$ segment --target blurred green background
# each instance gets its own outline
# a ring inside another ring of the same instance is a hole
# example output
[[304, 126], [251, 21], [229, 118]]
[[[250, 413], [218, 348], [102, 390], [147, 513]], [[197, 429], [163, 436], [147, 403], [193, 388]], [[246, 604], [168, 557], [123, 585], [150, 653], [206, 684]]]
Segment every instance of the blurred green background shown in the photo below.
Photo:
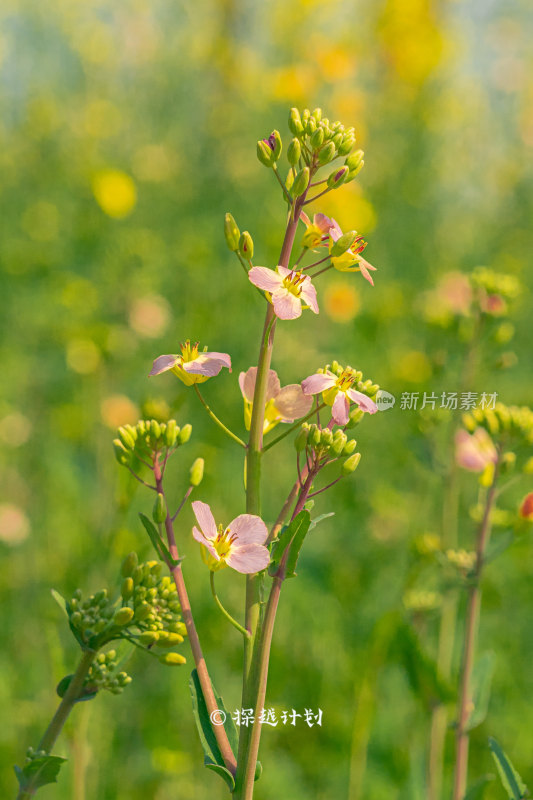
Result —
[[[79, 585], [85, 593], [116, 584], [120, 560], [131, 549], [152, 557], [136, 515], [153, 501], [114, 462], [111, 441], [116, 425], [138, 419], [143, 404], [167, 402], [179, 423], [192, 422], [193, 438], [170, 469], [169, 489], [179, 500], [193, 458], [204, 455], [207, 475], [199, 493], [227, 521], [243, 510], [241, 455], [208, 420], [193, 394], [169, 375], [147, 381], [152, 359], [187, 337], [232, 355], [234, 370], [205, 385], [206, 400], [243, 435], [238, 373], [256, 363], [263, 308], [224, 243], [222, 224], [226, 210], [255, 238], [257, 264], [275, 265], [283, 234], [284, 212], [278, 185], [255, 158], [255, 142], [277, 127], [287, 143], [288, 107], [321, 105], [328, 117], [356, 127], [367, 165], [357, 180], [316, 206], [368, 238], [367, 259], [378, 267], [373, 290], [359, 275], [327, 273], [318, 287], [322, 314], [279, 326], [274, 363], [283, 384], [301, 380], [329, 359], [351, 364], [392, 392], [457, 391], [463, 343], [452, 328], [427, 326], [423, 298], [445, 272], [485, 265], [530, 281], [533, 116], [531, 9], [526, 0], [461, 2], [429, 0], [274, 0], [268, 3], [210, 0], [186, 2], [4, 0], [0, 12], [0, 216], [1, 232], [0, 545], [4, 567], [0, 573], [3, 643], [0, 660], [1, 750], [0, 795], [15, 796], [13, 766], [37, 742], [55, 707], [54, 685], [75, 663], [77, 649], [49, 592], [53, 586], [68, 597]], [[389, 615], [403, 615], [405, 589], [436, 589], [436, 573], [414, 554], [413, 542], [426, 533], [441, 533], [442, 474], [432, 454], [439, 416], [396, 408], [364, 422], [357, 431], [362, 459], [357, 475], [317, 501], [318, 510], [337, 512], [309, 537], [297, 577], [284, 588], [271, 662], [268, 704], [279, 709], [323, 708], [323, 725], [265, 728], [261, 756], [265, 769], [256, 797], [424, 800], [423, 777], [429, 708], [409, 682], [405, 666], [382, 641]], [[107, 695], [77, 708], [55, 751], [70, 757], [57, 786], [42, 789], [42, 797], [83, 800], [169, 800], [176, 797], [225, 798], [225, 786], [204, 769], [190, 710], [187, 669], [171, 670], [135, 655], [127, 668], [135, 680], [122, 697]], [[533, 638], [530, 621], [533, 554], [527, 537], [486, 574], [480, 648], [497, 653], [494, 689], [488, 718], [472, 737], [471, 776], [493, 770], [486, 736], [497, 735], [531, 786], [533, 779]], [[213, 677], [229, 708], [239, 705], [241, 642], [213, 608], [206, 572], [190, 534], [190, 509], [179, 519], [190, 594]], [[503, 345], [486, 340], [471, 391], [497, 392], [505, 403], [531, 403], [531, 295], [525, 290], [514, 311], [515, 339]], [[291, 440], [270, 452], [264, 479], [264, 518], [272, 521], [295, 478]], [[469, 548], [477, 479], [466, 474], [462, 479], [462, 542]], [[244, 579], [228, 570], [218, 580], [220, 595], [239, 616]], [[436, 616], [427, 616], [419, 628], [429, 652], [435, 651]], [[508, 501], [511, 508], [531, 487], [521, 483]], [[504, 794], [494, 783], [485, 796], [495, 800]]]

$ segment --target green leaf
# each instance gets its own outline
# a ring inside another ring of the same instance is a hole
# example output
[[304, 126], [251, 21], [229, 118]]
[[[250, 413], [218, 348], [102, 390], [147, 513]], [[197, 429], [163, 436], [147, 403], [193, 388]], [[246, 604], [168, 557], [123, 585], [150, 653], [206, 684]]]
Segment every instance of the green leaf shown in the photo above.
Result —
[[177, 566], [181, 561], [181, 559], [174, 559], [170, 553], [167, 546], [162, 539], [154, 525], [147, 516], [142, 513], [138, 514], [159, 558], [172, 567]]
[[528, 791], [520, 776], [499, 744], [494, 738], [489, 737], [488, 743], [497, 767], [499, 776], [503, 786], [508, 795], [509, 800], [523, 800], [527, 795]]
[[318, 516], [311, 520], [308, 532], [315, 528], [320, 522], [327, 518], [331, 517], [335, 515], [335, 512], [328, 512], [330, 513], [325, 513]]
[[285, 573], [284, 577], [294, 577], [296, 574], [295, 570], [300, 550], [311, 523], [310, 515], [308, 510], [304, 509], [293, 519], [289, 525], [284, 527], [281, 532], [279, 538], [275, 543], [272, 552], [272, 559], [269, 569], [269, 574], [273, 577], [277, 575], [280, 568], [281, 562], [288, 549], [288, 555], [286, 561]]
[[68, 620], [69, 616], [66, 599], [58, 592], [54, 589], [51, 589], [51, 593], [53, 598], [61, 609], [67, 618]]
[[[98, 689], [93, 686], [85, 686], [74, 702], [76, 703], [94, 699], [98, 693]], [[63, 698], [71, 682], [74, 675], [70, 674], [61, 679], [56, 688], [56, 692], [59, 697]]]
[[513, 530], [507, 530], [493, 537], [490, 541], [483, 560], [485, 564], [492, 562], [507, 549], [514, 542], [515, 536]]
[[488, 710], [490, 698], [492, 680], [494, 669], [495, 656], [493, 652], [487, 652], [480, 657], [474, 667], [472, 678], [473, 692], [473, 710], [467, 723], [467, 730], [471, 730], [478, 726], [485, 720]]
[[463, 800], [483, 800], [484, 793], [489, 783], [494, 780], [494, 775], [488, 774], [480, 778], [475, 783], [471, 785], [466, 794]]
[[408, 679], [413, 691], [421, 700], [426, 708], [430, 710], [438, 703], [444, 703], [452, 701], [455, 697], [455, 693], [452, 687], [439, 675], [436, 663], [423, 649], [417, 634], [410, 625], [404, 624], [399, 627], [396, 644], [398, 655], [406, 670]]
[[[204, 753], [204, 762], [205, 766], [220, 775], [226, 782], [231, 793], [235, 786], [234, 777], [225, 765], [213, 731], [199, 679], [196, 669], [192, 671], [189, 683], [192, 701], [193, 713]], [[221, 698], [213, 685], [213, 690], [218, 708], [225, 716], [224, 726], [230, 746], [234, 754], [238, 751], [238, 733], [232, 717], [227, 711]]]
[[67, 759], [50, 755], [40, 757], [34, 758], [23, 768], [16, 766], [14, 768], [21, 790], [25, 790], [29, 789], [36, 790], [47, 784], [56, 782], [61, 766]]

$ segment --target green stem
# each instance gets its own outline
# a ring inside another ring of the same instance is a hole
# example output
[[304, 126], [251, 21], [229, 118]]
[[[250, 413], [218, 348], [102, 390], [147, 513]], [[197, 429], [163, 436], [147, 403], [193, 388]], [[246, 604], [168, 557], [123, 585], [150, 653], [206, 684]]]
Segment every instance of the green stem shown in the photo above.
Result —
[[[94, 650], [84, 650], [76, 670], [64, 695], [50, 723], [36, 749], [50, 753], [75, 703], [81, 692], [87, 674], [96, 654]], [[34, 795], [36, 788], [31, 781], [24, 790], [20, 790], [16, 800], [26, 800]]]
[[483, 569], [486, 550], [490, 539], [491, 525], [490, 517], [496, 494], [496, 487], [499, 471], [499, 461], [495, 467], [494, 478], [488, 493], [482, 521], [479, 528], [476, 551], [476, 564], [472, 581], [468, 591], [468, 598], [464, 637], [463, 655], [461, 675], [456, 736], [456, 755], [453, 796], [453, 800], [463, 800], [467, 788], [469, 737], [468, 723], [471, 712], [472, 702], [472, 675], [474, 663], [475, 648], [480, 615], [481, 597], [481, 590], [480, 585]]
[[[276, 320], [272, 305], [268, 304], [260, 348], [253, 402], [246, 462], [246, 511], [250, 514], [261, 515], [261, 502], [260, 487], [264, 421], [268, 376], [271, 362]], [[244, 654], [242, 707], [254, 706], [257, 695], [258, 667], [256, 665], [261, 657], [260, 620], [261, 599], [264, 576], [261, 572], [254, 575], [248, 575], [246, 581], [245, 627], [251, 636], [244, 641]], [[252, 751], [250, 747], [251, 729], [246, 726], [241, 726], [239, 736], [238, 765], [236, 779], [235, 800], [250, 800], [253, 796], [253, 789], [257, 751]], [[288, 268], [302, 206], [305, 201], [306, 192], [294, 202], [293, 211], [289, 216], [278, 264]]]
[[228, 611], [224, 607], [219, 599], [215, 589], [214, 578], [214, 572], [210, 570], [210, 584], [213, 597], [218, 607], [222, 613], [231, 624], [241, 633], [246, 637], [250, 637], [250, 633], [234, 619]]
[[286, 199], [288, 203], [292, 203], [292, 198], [283, 181], [276, 167], [274, 167], [273, 170], [274, 173], [283, 190]]
[[[263, 447], [262, 453], [264, 453], [283, 439], [301, 426], [303, 422], [304, 422], [316, 413], [317, 408], [313, 407], [313, 409], [306, 415], [300, 419], [293, 425], [276, 438]], [[318, 407], [319, 411], [327, 405], [323, 403]]]
[[245, 443], [241, 439], [222, 423], [220, 419], [213, 412], [205, 401], [200, 392], [198, 388], [197, 384], [194, 384], [194, 388], [199, 399], [202, 404], [213, 421], [232, 439], [244, 448], [246, 448]]
[[312, 275], [311, 278], [314, 279], [321, 274], [333, 268], [333, 266], [335, 265], [331, 264], [320, 270]]

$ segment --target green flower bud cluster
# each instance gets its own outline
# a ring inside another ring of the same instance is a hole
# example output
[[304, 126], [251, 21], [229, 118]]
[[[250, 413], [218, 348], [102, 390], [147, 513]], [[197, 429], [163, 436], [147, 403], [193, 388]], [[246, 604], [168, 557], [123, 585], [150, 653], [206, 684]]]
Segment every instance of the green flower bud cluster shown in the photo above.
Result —
[[440, 607], [441, 603], [441, 597], [437, 592], [421, 589], [411, 589], [404, 594], [403, 599], [403, 606], [409, 611], [417, 613], [434, 611]]
[[[364, 165], [362, 149], [352, 153], [356, 140], [355, 132], [353, 127], [346, 127], [339, 121], [330, 122], [330, 120], [322, 116], [322, 111], [319, 107], [312, 111], [305, 109], [301, 112], [296, 108], [291, 108], [288, 123], [290, 130], [294, 137], [287, 150], [287, 156], [290, 166], [295, 167], [303, 154], [308, 166], [315, 170], [330, 163], [335, 159], [341, 157], [345, 158], [344, 165], [331, 173], [328, 179], [329, 188], [335, 188], [354, 179]], [[309, 160], [307, 153], [312, 153]]]
[[484, 428], [489, 434], [495, 443], [505, 448], [504, 462], [506, 471], [510, 471], [514, 464], [513, 455], [524, 456], [525, 463], [519, 464], [527, 473], [533, 442], [533, 411], [528, 407], [508, 406], [499, 402], [492, 408], [484, 408], [477, 407], [463, 415], [463, 423], [466, 429], [472, 433], [479, 427]]
[[49, 753], [44, 750], [36, 750], [31, 746], [27, 748], [26, 755], [26, 763], [30, 763], [33, 760], [46, 757]]
[[349, 440], [345, 433], [340, 428], [333, 433], [329, 428], [320, 428], [317, 424], [304, 422], [301, 427], [295, 441], [295, 446], [298, 452], [306, 448], [312, 450], [319, 461], [344, 458], [345, 460], [342, 466], [342, 474], [347, 475], [354, 471], [359, 463], [361, 454], [354, 452], [358, 442], [353, 439]]
[[[355, 390], [363, 393], [371, 399], [375, 400], [376, 395], [380, 387], [371, 380], [363, 378], [363, 373], [349, 366], [344, 367], [334, 360], [331, 365], [327, 364], [323, 369], [318, 369], [317, 372], [322, 373], [331, 372], [339, 378], [343, 375], [348, 375], [354, 378], [352, 386]], [[358, 424], [365, 414], [359, 407], [355, 406], [350, 412], [349, 421], [345, 427], [349, 429]]]
[[108, 596], [107, 590], [103, 589], [83, 601], [81, 589], [77, 589], [67, 606], [71, 628], [74, 630], [79, 641], [89, 645], [95, 649], [103, 645], [115, 637], [112, 632], [116, 633], [117, 629], [113, 622], [116, 611], [116, 604]]
[[448, 563], [462, 573], [468, 573], [472, 571], [475, 566], [477, 558], [476, 552], [472, 551], [448, 549], [444, 554], [447, 562]]
[[126, 686], [131, 683], [132, 679], [125, 671], [117, 671], [118, 665], [116, 650], [111, 650], [105, 653], [99, 653], [96, 657], [91, 665], [84, 683], [85, 689], [95, 691], [106, 690], [116, 695], [121, 694]]
[[164, 423], [151, 418], [151, 420], [140, 420], [135, 426], [129, 425], [118, 427], [118, 438], [113, 440], [115, 455], [119, 464], [129, 467], [136, 457], [146, 458], [166, 448], [173, 450], [188, 441], [192, 432], [192, 426], [187, 424], [180, 428], [173, 418]]
[[483, 290], [488, 295], [497, 295], [506, 300], [513, 300], [522, 292], [523, 288], [519, 279], [512, 275], [495, 271], [485, 267], [478, 267], [469, 275], [471, 285], [474, 290], [479, 289]]

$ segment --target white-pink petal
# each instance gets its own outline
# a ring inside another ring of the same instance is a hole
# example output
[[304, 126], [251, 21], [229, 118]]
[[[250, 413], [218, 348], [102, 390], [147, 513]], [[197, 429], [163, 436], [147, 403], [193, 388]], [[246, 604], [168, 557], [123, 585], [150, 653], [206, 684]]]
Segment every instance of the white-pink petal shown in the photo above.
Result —
[[301, 316], [302, 310], [300, 299], [291, 293], [286, 289], [282, 287], [272, 294], [272, 300], [274, 311], [277, 317], [284, 320], [290, 320], [295, 319]]
[[259, 288], [272, 293], [282, 286], [282, 278], [278, 273], [268, 268], [258, 266], [250, 269], [248, 273], [249, 280], [256, 286]]
[[270, 554], [268, 550], [265, 546], [253, 543], [233, 547], [226, 558], [227, 564], [237, 571], [243, 574], [251, 574], [266, 569], [270, 561]]
[[179, 360], [179, 356], [172, 354], [166, 354], [158, 357], [154, 360], [152, 368], [148, 376], [154, 376], [162, 373], [166, 371], [170, 370], [177, 364]]
[[348, 399], [343, 391], [338, 391], [332, 406], [332, 416], [336, 423], [340, 425], [346, 425], [349, 419], [349, 403]]
[[223, 359], [216, 357], [211, 357], [211, 354], [207, 353], [201, 353], [197, 358], [191, 361], [182, 363], [182, 367], [184, 371], [191, 374], [196, 374], [211, 377], [218, 375], [223, 367], [228, 367], [227, 359]]
[[316, 290], [311, 281], [310, 277], [308, 275], [302, 284], [301, 289], [301, 297], [314, 313], [318, 315], [319, 311], [317, 300]]
[[282, 388], [275, 398], [275, 407], [280, 414], [283, 422], [291, 422], [304, 416], [310, 411], [313, 402], [311, 396], [305, 394], [299, 384], [291, 384]]
[[295, 274], [294, 271], [281, 265], [277, 265], [277, 270], [282, 280], [282, 281], [286, 278], [290, 276]]
[[261, 544], [265, 542], [268, 535], [268, 530], [264, 522], [259, 516], [247, 514], [241, 514], [228, 525], [230, 535], [236, 535], [235, 545], [254, 543]]
[[303, 392], [308, 395], [313, 395], [326, 390], [334, 386], [337, 380], [335, 376], [329, 372], [323, 374], [321, 373], [315, 374], [303, 380], [301, 384]]
[[338, 227], [336, 222], [333, 218], [329, 218], [329, 217], [321, 213], [314, 214], [313, 222], [317, 227], [325, 233], [327, 233], [332, 227], [336, 226]]
[[194, 539], [202, 545], [206, 547], [210, 553], [216, 560], [221, 560], [215, 548], [209, 539], [207, 539], [199, 529], [194, 526], [192, 532]]
[[347, 392], [348, 397], [355, 403], [365, 412], [372, 414], [376, 413], [378, 409], [377, 405], [370, 398], [364, 394], [358, 391], [350, 388]]
[[374, 282], [372, 277], [369, 272], [369, 270], [376, 271], [377, 269], [364, 259], [360, 257], [358, 262], [360, 271], [364, 278], [374, 287]]
[[215, 539], [217, 535], [217, 528], [214, 517], [209, 505], [201, 501], [195, 501], [191, 503], [192, 508], [202, 532], [207, 539]]
[[[257, 372], [257, 367], [250, 367], [246, 373], [241, 372], [239, 376], [239, 385], [244, 399], [248, 402], [253, 402]], [[276, 372], [273, 370], [269, 370], [266, 394], [266, 402], [276, 397], [280, 390], [280, 382]]]

